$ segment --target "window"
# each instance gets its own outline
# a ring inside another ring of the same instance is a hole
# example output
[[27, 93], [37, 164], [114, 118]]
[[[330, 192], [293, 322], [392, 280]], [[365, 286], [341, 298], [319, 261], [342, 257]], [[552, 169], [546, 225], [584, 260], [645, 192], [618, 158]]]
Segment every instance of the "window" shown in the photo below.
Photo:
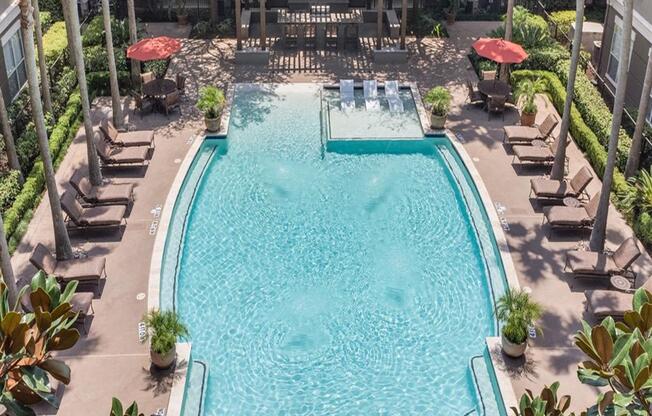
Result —
[[646, 121], [652, 126], [652, 94], [651, 92], [650, 98], [650, 102], [651, 104], [648, 104], [648, 108], [646, 116]]
[[[620, 55], [622, 49], [623, 37], [622, 21], [620, 18], [616, 17], [614, 24], [614, 28], [613, 32], [609, 58], [606, 75], [609, 80], [614, 84], [616, 84]], [[632, 50], [635, 39], [635, 33], [632, 33], [632, 41], [630, 47], [630, 57]]]
[[22, 38], [20, 30], [16, 30], [13, 35], [4, 42], [2, 46], [3, 50], [9, 88], [9, 94], [13, 99], [17, 96], [26, 81], [26, 74], [23, 50], [22, 45]]

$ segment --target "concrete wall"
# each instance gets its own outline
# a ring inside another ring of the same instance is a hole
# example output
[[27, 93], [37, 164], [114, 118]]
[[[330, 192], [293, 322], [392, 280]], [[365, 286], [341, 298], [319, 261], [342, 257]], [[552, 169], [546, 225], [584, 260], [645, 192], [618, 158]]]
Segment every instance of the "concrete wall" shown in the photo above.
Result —
[[0, 0], [0, 14], [2, 14], [8, 7], [14, 3], [14, 0]]
[[[9, 105], [12, 101], [14, 97], [9, 95], [9, 88], [6, 68], [4, 56], [4, 51], [2, 50], [2, 46], [0, 43], [0, 87], [2, 90], [5, 102]], [[15, 28], [15, 24], [19, 19], [19, 14], [8, 12], [4, 20], [0, 22], [0, 38], [4, 37], [9, 31], [13, 31]], [[0, 7], [6, 7], [2, 12], [3, 13], [7, 12], [6, 8], [13, 5], [15, 2], [11, 0], [0, 0]]]

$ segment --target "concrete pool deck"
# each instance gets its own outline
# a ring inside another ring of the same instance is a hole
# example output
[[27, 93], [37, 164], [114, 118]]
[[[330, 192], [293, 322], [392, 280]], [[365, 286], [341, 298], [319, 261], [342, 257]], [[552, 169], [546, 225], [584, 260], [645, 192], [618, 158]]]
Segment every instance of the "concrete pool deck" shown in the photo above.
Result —
[[[493, 201], [505, 208], [499, 214], [509, 228], [505, 233], [521, 286], [531, 288], [535, 297], [547, 310], [542, 323], [544, 336], [536, 339], [523, 362], [505, 362], [518, 397], [527, 387], [539, 392], [542, 385], [561, 380], [561, 392], [573, 394], [573, 408], [579, 409], [594, 403], [595, 390], [579, 383], [574, 372], [583, 357], [571, 339], [580, 326], [582, 318], [592, 319], [584, 310], [584, 288], [605, 287], [592, 281], [575, 282], [563, 273], [563, 254], [588, 238], [588, 234], [559, 233], [548, 239], [546, 229], [541, 227], [542, 215], [528, 197], [530, 177], [541, 175], [541, 171], [514, 168], [511, 163], [512, 156], [502, 143], [502, 125], [516, 122], [516, 111], [509, 111], [503, 120], [498, 115], [487, 121], [487, 113], [465, 105], [465, 79], [476, 79], [465, 56], [472, 41], [494, 27], [496, 22], [458, 22], [449, 29], [450, 39], [409, 39], [410, 63], [403, 65], [375, 66], [367, 57], [354, 55], [306, 57], [299, 53], [288, 53], [274, 61], [274, 67], [235, 67], [233, 59], [235, 42], [231, 40], [184, 40], [182, 52], [171, 62], [170, 73], [182, 72], [189, 76], [187, 92], [182, 105], [182, 115], [174, 114], [168, 119], [163, 115], [134, 116], [132, 111], [126, 111], [132, 129], [154, 128], [158, 138], [150, 166], [145, 171], [111, 172], [109, 176], [136, 183], [136, 202], [131, 210], [127, 227], [121, 233], [89, 236], [71, 235], [74, 247], [95, 255], [107, 256], [107, 278], [100, 296], [94, 301], [95, 315], [86, 334], [75, 348], [62, 354], [72, 369], [72, 382], [65, 390], [59, 415], [107, 414], [113, 395], [128, 403], [136, 399], [143, 414], [150, 414], [166, 405], [173, 378], [167, 374], [150, 374], [147, 346], [139, 342], [137, 325], [147, 308], [147, 300], [136, 296], [147, 291], [150, 263], [159, 215], [180, 164], [203, 127], [201, 116], [193, 107], [198, 87], [210, 83], [226, 88], [235, 82], [334, 82], [341, 78], [416, 81], [422, 93], [434, 85], [446, 85], [454, 93], [454, 104], [448, 127], [460, 136]], [[18, 278], [29, 278], [35, 270], [28, 263], [29, 254], [36, 243], [43, 242], [52, 247], [52, 233], [48, 203], [45, 198], [39, 206], [24, 238], [12, 259]], [[57, 179], [61, 190], [68, 188], [67, 181], [75, 169], [82, 168], [85, 162], [85, 146], [80, 132], [57, 172]], [[613, 247], [632, 233], [616, 211], [612, 209], [609, 220], [608, 246]], [[569, 149], [571, 174], [587, 163], [573, 143]], [[641, 279], [652, 274], [652, 260], [645, 254], [634, 265]], [[100, 99], [94, 105], [94, 117], [98, 120], [110, 114], [110, 99]], [[317, 61], [303, 67], [282, 66], [279, 62], [297, 62], [302, 59]], [[538, 118], [555, 109], [543, 100]], [[592, 195], [600, 186], [595, 179], [588, 189]], [[149, 24], [149, 29], [167, 32], [166, 27]]]

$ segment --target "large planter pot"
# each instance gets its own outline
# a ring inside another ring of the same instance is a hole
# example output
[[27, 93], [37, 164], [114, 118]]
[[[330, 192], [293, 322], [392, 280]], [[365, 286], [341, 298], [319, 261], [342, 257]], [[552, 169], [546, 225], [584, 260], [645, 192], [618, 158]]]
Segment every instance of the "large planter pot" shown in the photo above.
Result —
[[520, 121], [522, 126], [532, 126], [535, 124], [536, 116], [536, 112], [534, 113], [530, 113], [522, 112]]
[[159, 369], [166, 369], [170, 367], [174, 364], [176, 357], [176, 346], [171, 349], [173, 350], [163, 354], [160, 354], [152, 350], [150, 352], [151, 361], [154, 366]]
[[177, 21], [178, 25], [184, 26], [188, 24], [189, 20], [189, 18], [187, 14], [178, 14], [177, 17]]
[[205, 120], [206, 130], [210, 132], [218, 132], [220, 129], [220, 119], [219, 117], [215, 118], [209, 118], [205, 116]]
[[503, 352], [507, 355], [514, 358], [518, 358], [524, 355], [527, 347], [527, 341], [520, 344], [515, 344], [510, 341], [503, 335], [501, 335], [501, 341]]
[[434, 129], [444, 129], [447, 117], [448, 116], [441, 116], [431, 113], [431, 127]]

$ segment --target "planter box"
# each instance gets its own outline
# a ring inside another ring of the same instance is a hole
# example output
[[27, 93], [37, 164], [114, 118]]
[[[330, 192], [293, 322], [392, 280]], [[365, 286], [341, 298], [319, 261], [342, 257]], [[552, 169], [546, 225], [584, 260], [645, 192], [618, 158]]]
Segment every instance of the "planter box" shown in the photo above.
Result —
[[269, 61], [269, 54], [270, 54], [268, 50], [263, 51], [257, 48], [255, 49], [245, 49], [235, 52], [235, 56], [236, 64], [251, 65], [267, 65]]
[[373, 52], [374, 62], [378, 64], [402, 64], [407, 63], [408, 59], [408, 51], [405, 49], [395, 48], [384, 48], [380, 50], [374, 49]]

